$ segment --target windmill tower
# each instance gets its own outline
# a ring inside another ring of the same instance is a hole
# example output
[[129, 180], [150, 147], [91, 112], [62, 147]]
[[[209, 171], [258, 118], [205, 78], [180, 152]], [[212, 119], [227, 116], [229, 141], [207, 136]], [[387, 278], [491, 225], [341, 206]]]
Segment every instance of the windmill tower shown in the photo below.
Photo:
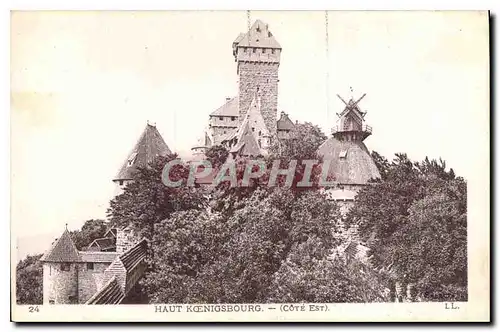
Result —
[[372, 128], [366, 124], [365, 118], [366, 114], [359, 106], [360, 101], [367, 95], [364, 94], [355, 101], [352, 97], [346, 102], [341, 96], [337, 95], [345, 106], [343, 111], [338, 116], [337, 124], [332, 129], [332, 136], [319, 147], [317, 152], [320, 157], [330, 162], [328, 175], [333, 178], [336, 186], [326, 191], [330, 198], [340, 202], [344, 212], [347, 211], [352, 204], [358, 191], [363, 187], [367, 185], [370, 179], [375, 179], [380, 178], [380, 174], [364, 142], [364, 140], [372, 134]]

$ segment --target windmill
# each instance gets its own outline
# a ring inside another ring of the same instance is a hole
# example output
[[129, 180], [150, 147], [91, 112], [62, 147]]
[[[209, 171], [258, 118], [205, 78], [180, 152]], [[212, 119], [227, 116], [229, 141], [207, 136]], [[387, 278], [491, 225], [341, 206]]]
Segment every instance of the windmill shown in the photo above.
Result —
[[[345, 104], [346, 108], [345, 110], [355, 110], [361, 114], [362, 118], [364, 118], [366, 114], [366, 112], [361, 111], [361, 110], [358, 105], [361, 100], [366, 96], [366, 93], [364, 93], [360, 98], [355, 101], [354, 102], [352, 98], [347, 102], [338, 94], [337, 93], [337, 97]], [[338, 115], [340, 118], [341, 115], [337, 113], [337, 117]]]

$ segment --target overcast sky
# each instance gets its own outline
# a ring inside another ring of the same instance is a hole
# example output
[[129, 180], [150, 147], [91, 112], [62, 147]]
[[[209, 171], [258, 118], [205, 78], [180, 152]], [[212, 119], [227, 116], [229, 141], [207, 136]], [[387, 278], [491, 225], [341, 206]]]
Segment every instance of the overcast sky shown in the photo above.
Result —
[[[42, 252], [62, 232], [66, 222], [69, 229], [77, 229], [89, 218], [103, 218], [114, 191], [113, 178], [149, 120], [155, 123], [170, 148], [185, 157], [208, 122], [208, 114], [222, 104], [226, 97], [237, 95], [236, 65], [231, 50], [233, 40], [247, 28], [246, 12], [17, 12], [12, 15], [11, 32], [12, 226], [19, 239], [19, 254]], [[397, 152], [406, 152], [415, 159], [442, 157], [459, 174], [469, 180], [482, 167], [489, 167], [483, 160], [489, 149], [489, 117], [488, 18], [486, 13], [462, 12], [329, 12], [329, 57], [326, 52], [325, 12], [251, 12], [252, 21], [258, 18], [266, 22], [283, 49], [279, 74], [279, 111], [286, 111], [293, 120], [314, 122], [328, 134], [344, 104], [334, 95], [350, 98], [349, 86], [354, 89], [353, 97], [368, 93], [360, 105], [368, 113], [365, 119], [373, 128], [373, 135], [364, 141], [370, 150], [375, 150], [390, 158]], [[326, 80], [327, 70], [330, 75], [328, 94]]]

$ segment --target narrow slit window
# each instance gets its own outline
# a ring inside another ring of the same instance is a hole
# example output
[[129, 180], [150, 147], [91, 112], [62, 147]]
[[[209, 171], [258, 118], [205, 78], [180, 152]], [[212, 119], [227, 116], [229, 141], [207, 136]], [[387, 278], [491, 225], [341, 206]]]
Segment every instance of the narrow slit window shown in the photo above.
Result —
[[128, 159], [128, 166], [132, 166], [134, 163], [136, 159], [137, 155], [137, 153], [132, 153], [130, 157]]
[[94, 270], [94, 263], [92, 262], [88, 262], [87, 265], [87, 270]]

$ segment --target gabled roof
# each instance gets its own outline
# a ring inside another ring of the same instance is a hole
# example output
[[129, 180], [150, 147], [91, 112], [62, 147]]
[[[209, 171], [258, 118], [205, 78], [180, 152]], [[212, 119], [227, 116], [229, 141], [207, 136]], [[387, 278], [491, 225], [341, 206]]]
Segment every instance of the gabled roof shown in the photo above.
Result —
[[43, 256], [40, 260], [47, 262], [57, 262], [61, 263], [80, 262], [81, 260], [77, 249], [74, 243], [69, 232], [66, 228], [61, 237], [57, 239], [53, 245]]
[[241, 33], [234, 42], [240, 47], [249, 47], [270, 48], [281, 49], [280, 44], [276, 40], [272, 33], [268, 30], [268, 25], [260, 20], [256, 20], [248, 32], [241, 38]]
[[100, 249], [98, 250], [107, 250], [113, 248], [115, 248], [115, 242], [116, 242], [115, 238], [97, 238], [99, 239], [95, 239], [88, 247], [89, 248], [96, 246]]
[[211, 117], [220, 116], [239, 116], [239, 99], [237, 96], [228, 100], [220, 107], [210, 114]]
[[165, 156], [172, 153], [155, 126], [148, 123], [146, 127], [135, 146], [127, 158], [114, 180], [114, 181], [121, 180], [133, 180], [134, 174], [138, 167], [146, 167], [156, 156]]
[[113, 227], [111, 228], [109, 228], [104, 235], [104, 237], [109, 238], [107, 237], [112, 237], [116, 238], [117, 234], [117, 229]]
[[288, 130], [286, 131], [292, 130], [296, 127], [295, 126], [294, 124], [285, 112], [281, 112], [281, 115], [278, 121], [277, 122], [277, 130]]
[[87, 305], [112, 304], [118, 304], [124, 299], [125, 295], [118, 281], [116, 276], [113, 276], [107, 283], [86, 302]]

